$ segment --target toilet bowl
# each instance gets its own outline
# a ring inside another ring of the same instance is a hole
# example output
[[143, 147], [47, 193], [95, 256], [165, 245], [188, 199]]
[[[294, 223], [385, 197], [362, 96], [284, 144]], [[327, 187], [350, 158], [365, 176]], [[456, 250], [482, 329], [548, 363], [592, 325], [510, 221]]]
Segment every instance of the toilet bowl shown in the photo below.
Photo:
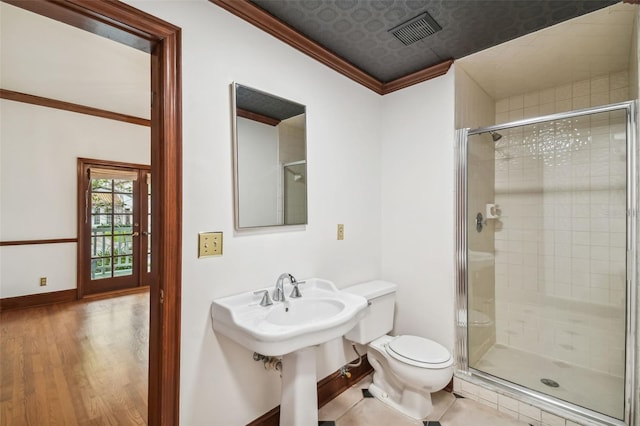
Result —
[[369, 392], [378, 399], [393, 408], [414, 419], [424, 419], [432, 412], [431, 394], [444, 388], [450, 381], [453, 375], [453, 359], [449, 351], [438, 343], [423, 337], [408, 335], [391, 336], [386, 334], [392, 329], [396, 285], [385, 281], [372, 281], [343, 289], [346, 291], [361, 295], [368, 299], [369, 305], [363, 319], [345, 336], [347, 340], [367, 346], [367, 357], [374, 370], [373, 383], [369, 388]]
[[432, 411], [431, 394], [444, 388], [449, 382], [453, 375], [453, 361], [448, 351], [442, 346], [430, 340], [421, 337], [408, 335], [394, 336], [385, 335], [368, 344], [367, 355], [370, 363], [374, 369], [373, 382], [369, 389], [370, 393], [380, 400], [406, 415], [416, 419], [425, 419]]

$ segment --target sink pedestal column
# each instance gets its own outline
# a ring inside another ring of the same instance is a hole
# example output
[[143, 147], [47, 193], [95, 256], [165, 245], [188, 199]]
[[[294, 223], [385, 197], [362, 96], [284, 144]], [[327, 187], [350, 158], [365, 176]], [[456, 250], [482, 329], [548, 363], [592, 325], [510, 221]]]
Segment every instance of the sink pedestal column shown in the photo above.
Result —
[[280, 426], [316, 426], [318, 422], [317, 387], [316, 368], [316, 346], [310, 346], [282, 356], [282, 390], [280, 410]]

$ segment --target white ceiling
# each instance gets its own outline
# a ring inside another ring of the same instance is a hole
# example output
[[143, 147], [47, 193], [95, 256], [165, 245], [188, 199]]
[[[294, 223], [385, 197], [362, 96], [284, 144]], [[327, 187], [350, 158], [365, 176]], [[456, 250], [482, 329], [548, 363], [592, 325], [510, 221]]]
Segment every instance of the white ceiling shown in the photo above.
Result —
[[630, 59], [637, 60], [636, 55], [631, 53], [635, 22], [638, 9], [637, 5], [619, 3], [609, 7], [527, 35], [466, 57], [456, 61], [456, 65], [462, 68], [495, 100], [596, 77], [605, 74], [629, 69]]
[[0, 88], [45, 97], [150, 119], [150, 55], [122, 44], [5, 3], [0, 1]]

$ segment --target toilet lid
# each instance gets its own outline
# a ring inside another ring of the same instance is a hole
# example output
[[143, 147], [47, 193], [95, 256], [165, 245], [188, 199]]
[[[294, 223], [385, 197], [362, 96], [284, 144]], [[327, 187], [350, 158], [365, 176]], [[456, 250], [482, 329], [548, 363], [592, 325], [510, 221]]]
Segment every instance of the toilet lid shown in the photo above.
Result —
[[426, 368], [430, 365], [438, 364], [438, 368], [443, 366], [439, 364], [448, 363], [451, 359], [451, 355], [447, 349], [441, 345], [428, 339], [416, 336], [407, 335], [405, 336], [400, 336], [394, 339], [387, 345], [388, 353], [393, 357], [400, 361], [407, 362], [414, 365], [423, 363]]

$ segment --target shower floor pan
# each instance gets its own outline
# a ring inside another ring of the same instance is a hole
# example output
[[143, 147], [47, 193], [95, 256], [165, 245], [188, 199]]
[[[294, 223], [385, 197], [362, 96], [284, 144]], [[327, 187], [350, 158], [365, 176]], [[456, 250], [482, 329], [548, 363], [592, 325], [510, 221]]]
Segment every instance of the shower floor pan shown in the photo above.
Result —
[[[625, 386], [623, 377], [617, 377], [571, 365], [563, 362], [542, 357], [538, 355], [500, 345], [493, 345], [477, 364], [470, 366], [475, 369], [561, 400], [569, 402], [618, 419], [623, 417], [624, 409], [624, 390]], [[552, 387], [542, 383], [541, 379], [549, 379], [557, 383], [559, 387]]]

